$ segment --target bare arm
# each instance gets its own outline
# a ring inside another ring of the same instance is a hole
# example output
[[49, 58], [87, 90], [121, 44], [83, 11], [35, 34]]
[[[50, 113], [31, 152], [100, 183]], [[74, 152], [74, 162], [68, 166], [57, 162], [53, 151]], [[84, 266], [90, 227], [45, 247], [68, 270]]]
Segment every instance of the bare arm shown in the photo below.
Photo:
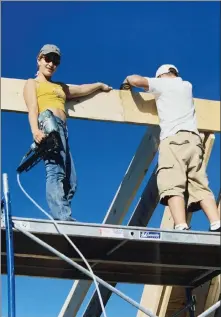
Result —
[[28, 109], [28, 114], [31, 131], [36, 142], [40, 143], [44, 136], [43, 132], [38, 128], [38, 106], [36, 92], [36, 84], [34, 80], [35, 79], [28, 79], [24, 87], [23, 94], [26, 105]]
[[149, 84], [147, 78], [144, 77], [139, 75], [130, 75], [129, 77], [128, 75], [124, 81], [124, 83], [128, 83], [132, 86], [139, 87], [137, 88], [142, 88], [146, 90], [149, 90]]
[[103, 83], [93, 83], [91, 84], [73, 85], [70, 86], [66, 85], [64, 86], [64, 90], [66, 94], [68, 100], [76, 97], [86, 96], [94, 92], [99, 90], [104, 91], [109, 91], [113, 88]]

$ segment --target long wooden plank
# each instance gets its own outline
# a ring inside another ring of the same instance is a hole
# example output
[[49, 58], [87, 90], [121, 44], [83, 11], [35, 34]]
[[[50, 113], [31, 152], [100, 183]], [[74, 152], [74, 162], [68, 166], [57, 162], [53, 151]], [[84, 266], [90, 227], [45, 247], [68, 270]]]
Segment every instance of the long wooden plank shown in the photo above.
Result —
[[214, 304], [219, 300], [219, 297], [221, 293], [221, 277], [220, 275], [218, 276], [212, 280], [210, 286], [209, 291], [206, 302], [204, 310], [206, 310]]
[[[158, 149], [159, 141], [159, 127], [153, 127], [148, 129], [141, 141], [141, 142], [126, 172], [123, 180], [119, 187], [103, 221], [103, 223], [110, 224], [121, 224], [124, 217], [127, 212], [134, 197], [144, 177], [147, 172], [152, 161]], [[91, 281], [75, 281], [61, 310], [58, 317], [75, 317], [92, 283]]]
[[[151, 310], [160, 317], [170, 316], [174, 314], [178, 310], [184, 307], [186, 300], [184, 296], [184, 291], [177, 288], [173, 288], [170, 286], [164, 286], [166, 287], [151, 285], [145, 285], [141, 299], [141, 305]], [[214, 134], [210, 134], [205, 137], [204, 141], [205, 145], [205, 152], [204, 161], [207, 166], [209, 159], [211, 153], [215, 138]], [[174, 228], [174, 223], [169, 207], [166, 207], [164, 213], [161, 223], [161, 228], [170, 229]], [[136, 317], [143, 317], [145, 316], [142, 312], [138, 312]], [[191, 218], [189, 215], [188, 222], [190, 222]]]
[[157, 166], [156, 166], [153, 171], [153, 172], [148, 181], [134, 210], [131, 217], [128, 225], [133, 226], [135, 226], [146, 227], [148, 224], [159, 201], [159, 197], [158, 193], [157, 184], [156, 174]]
[[[70, 118], [77, 118], [106, 121], [138, 124], [157, 125], [159, 124], [159, 119], [157, 114], [155, 100], [152, 94], [146, 93], [131, 93], [127, 91], [113, 90], [107, 93], [103, 92], [97, 93], [87, 97], [77, 98], [66, 103], [66, 108]], [[23, 98], [23, 88], [26, 80], [21, 79], [1, 78], [1, 106], [3, 111], [10, 111], [27, 113], [27, 110]], [[196, 98], [194, 100], [195, 104], [198, 124], [198, 130], [207, 131], [220, 132], [220, 105], [219, 101], [207, 100]]]

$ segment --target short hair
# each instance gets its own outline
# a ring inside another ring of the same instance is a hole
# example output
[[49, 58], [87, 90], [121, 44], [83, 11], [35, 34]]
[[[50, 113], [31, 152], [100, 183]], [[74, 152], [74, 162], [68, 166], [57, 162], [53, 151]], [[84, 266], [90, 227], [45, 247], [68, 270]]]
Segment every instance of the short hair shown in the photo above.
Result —
[[179, 77], [179, 74], [175, 68], [169, 68], [169, 73], [170, 73], [176, 76], [177, 77]]

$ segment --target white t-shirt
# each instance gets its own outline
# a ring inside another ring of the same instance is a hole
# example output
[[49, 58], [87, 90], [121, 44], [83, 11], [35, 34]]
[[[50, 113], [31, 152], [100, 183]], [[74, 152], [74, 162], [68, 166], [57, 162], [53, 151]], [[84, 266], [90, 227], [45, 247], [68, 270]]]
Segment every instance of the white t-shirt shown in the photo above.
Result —
[[163, 78], [152, 78], [146, 77], [149, 84], [149, 88], [148, 92], [152, 93], [155, 97], [158, 114], [160, 121], [160, 125], [161, 131], [160, 136], [160, 140], [162, 140], [169, 136], [176, 134], [179, 130], [183, 130], [192, 131], [199, 134], [197, 127], [195, 108], [193, 101], [192, 90], [192, 84], [187, 81], [183, 81], [181, 77]]

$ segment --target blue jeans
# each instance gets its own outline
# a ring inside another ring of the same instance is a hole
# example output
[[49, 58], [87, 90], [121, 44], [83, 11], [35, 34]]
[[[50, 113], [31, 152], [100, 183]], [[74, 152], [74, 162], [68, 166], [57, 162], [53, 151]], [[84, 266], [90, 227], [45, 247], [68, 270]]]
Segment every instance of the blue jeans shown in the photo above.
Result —
[[67, 221], [72, 220], [71, 215], [71, 201], [76, 191], [77, 181], [75, 168], [73, 160], [70, 151], [68, 141], [68, 132], [67, 128], [66, 123], [59, 118], [55, 117], [59, 127], [60, 141], [60, 153], [50, 153], [44, 158], [46, 170], [46, 196], [49, 207], [52, 215], [54, 219]]

